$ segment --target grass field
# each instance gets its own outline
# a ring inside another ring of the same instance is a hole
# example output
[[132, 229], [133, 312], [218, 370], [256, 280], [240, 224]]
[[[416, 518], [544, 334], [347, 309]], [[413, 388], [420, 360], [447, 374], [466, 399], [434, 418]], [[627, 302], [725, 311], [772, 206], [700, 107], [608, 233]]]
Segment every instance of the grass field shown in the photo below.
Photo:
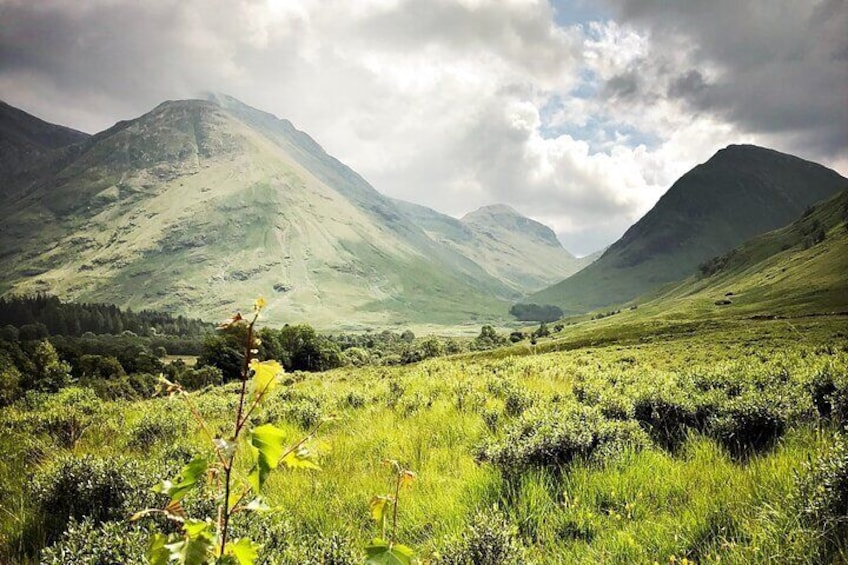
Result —
[[[313, 443], [322, 470], [281, 470], [271, 475], [266, 486], [267, 513], [236, 515], [234, 531], [264, 544], [261, 563], [362, 563], [366, 544], [380, 531], [369, 515], [369, 500], [388, 491], [392, 476], [382, 461], [392, 458], [417, 474], [417, 481], [400, 496], [397, 536], [425, 563], [741, 563], [828, 563], [848, 560], [848, 456], [843, 427], [848, 421], [848, 318], [837, 316], [785, 320], [662, 321], [621, 315], [564, 329], [554, 340], [397, 368], [375, 367], [289, 375], [253, 423], [275, 422], [293, 443], [327, 416]], [[148, 489], [162, 478], [173, 478], [192, 455], [212, 451], [179, 398], [105, 403], [77, 388], [51, 395], [32, 396], [0, 412], [1, 475], [0, 562], [95, 563], [142, 562], [147, 538], [162, 525], [158, 520], [125, 521], [132, 512], [163, 501]], [[235, 405], [236, 384], [192, 394], [193, 403], [222, 433]], [[208, 515], [212, 505], [201, 491], [186, 498], [186, 509]]]

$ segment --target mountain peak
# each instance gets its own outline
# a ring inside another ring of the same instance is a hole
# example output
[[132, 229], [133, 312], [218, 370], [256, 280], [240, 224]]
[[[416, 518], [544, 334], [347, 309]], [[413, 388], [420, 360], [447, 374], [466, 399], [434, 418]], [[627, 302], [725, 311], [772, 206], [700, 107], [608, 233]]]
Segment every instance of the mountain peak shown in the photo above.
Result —
[[752, 145], [732, 145], [719, 151], [707, 162], [697, 166], [678, 179], [649, 212], [635, 224], [592, 265], [574, 276], [534, 296], [536, 302], [555, 304], [569, 312], [584, 312], [594, 308], [627, 301], [669, 282], [682, 279], [693, 273], [701, 262], [731, 250], [751, 238], [783, 226], [796, 218], [811, 204], [831, 196], [848, 185], [848, 179], [819, 164], [773, 150]]
[[81, 142], [89, 138], [88, 134], [47, 122], [0, 100], [0, 178], [6, 178], [27, 168], [28, 164], [49, 152]]
[[551, 228], [535, 220], [524, 216], [513, 208], [505, 204], [494, 204], [482, 207], [463, 216], [461, 220], [464, 224], [492, 232], [517, 232], [531, 237], [550, 246], [561, 248], [562, 246]]
[[507, 215], [523, 217], [522, 215], [509, 205], [500, 203], [483, 206], [465, 215], [462, 219], [464, 220], [480, 216]]

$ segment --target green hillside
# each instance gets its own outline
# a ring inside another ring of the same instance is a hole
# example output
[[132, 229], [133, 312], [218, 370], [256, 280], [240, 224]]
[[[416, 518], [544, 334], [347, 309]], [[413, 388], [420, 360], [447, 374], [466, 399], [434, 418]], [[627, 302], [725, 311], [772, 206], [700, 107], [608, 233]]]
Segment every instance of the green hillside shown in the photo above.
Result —
[[778, 315], [823, 314], [848, 311], [848, 190], [812, 207], [798, 219], [785, 227], [760, 236], [725, 254], [704, 263], [698, 276], [691, 277], [678, 286], [659, 294], [657, 301], [663, 308], [680, 309], [679, 303], [689, 303], [689, 308], [713, 315]]
[[0, 101], [0, 193], [4, 192], [10, 178], [26, 171], [31, 164], [40, 157], [54, 150], [84, 141], [89, 135], [63, 126], [49, 123]]
[[581, 313], [613, 304], [620, 304], [692, 274], [703, 261], [726, 252], [755, 236], [780, 227], [795, 219], [811, 204], [828, 197], [848, 186], [848, 179], [825, 167], [792, 156], [753, 146], [731, 146], [719, 152], [706, 163], [696, 167], [678, 180], [649, 213], [633, 226], [595, 262], [572, 277], [527, 298], [523, 302], [557, 305], [568, 313]]
[[419, 226], [432, 238], [480, 265], [486, 272], [505, 283], [519, 293], [533, 292], [573, 274], [586, 265], [593, 259], [578, 259], [563, 248], [553, 231], [545, 225], [523, 216], [510, 207], [503, 205], [485, 206], [458, 219], [437, 212], [431, 209], [401, 201], [395, 201], [415, 225]]
[[247, 297], [265, 294], [281, 321], [308, 321], [320, 327], [407, 324], [418, 322], [461, 324], [506, 315], [507, 303], [518, 294], [465, 256], [432, 240], [406, 218], [391, 200], [379, 194], [360, 176], [324, 152], [318, 144], [288, 123], [223, 96], [213, 99], [166, 102], [139, 119], [120, 123], [78, 145], [73, 152], [47, 155], [40, 176], [13, 184], [1, 204], [11, 212], [0, 232], [4, 268], [0, 289], [21, 294], [45, 290], [67, 299], [115, 303], [123, 307], [154, 308], [213, 319], [227, 314]]
[[[848, 314], [848, 212], [848, 190], [807, 209], [798, 219], [786, 226], [759, 236], [724, 254], [702, 263], [699, 273], [677, 283], [672, 283], [608, 311], [572, 317], [563, 322], [563, 330], [554, 334], [552, 341], [541, 344], [533, 352], [569, 349], [590, 345], [642, 343], [648, 341], [675, 339], [680, 336], [738, 332], [754, 340], [764, 337], [767, 326], [763, 322], [776, 319], [792, 331], [804, 320], [812, 323], [821, 317], [821, 324], [844, 323]], [[502, 355], [527, 354], [527, 345], [522, 344], [502, 350]], [[795, 334], [800, 339], [807, 339], [800, 333]]]

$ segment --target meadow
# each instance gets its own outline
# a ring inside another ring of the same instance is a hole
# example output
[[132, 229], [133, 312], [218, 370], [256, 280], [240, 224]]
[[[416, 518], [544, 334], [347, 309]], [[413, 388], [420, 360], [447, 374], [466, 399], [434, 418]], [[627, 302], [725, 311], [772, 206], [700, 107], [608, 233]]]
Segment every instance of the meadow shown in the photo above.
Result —
[[[415, 473], [415, 481], [399, 493], [396, 534], [422, 564], [595, 563], [848, 563], [848, 319], [844, 316], [698, 322], [626, 322], [626, 312], [619, 319], [577, 324], [537, 343], [429, 360], [401, 367], [376, 366], [284, 375], [281, 383], [250, 419], [253, 425], [272, 421], [292, 444], [305, 437], [320, 469], [277, 469], [265, 481], [263, 510], [233, 515], [233, 537], [246, 536], [262, 545], [256, 563], [363, 563], [369, 540], [382, 534], [369, 506], [375, 495], [392, 494], [394, 477], [388, 459]], [[226, 435], [238, 397], [238, 382], [189, 393], [190, 405], [177, 396], [103, 402], [89, 389], [70, 387], [53, 394], [32, 393], [0, 411], [0, 563], [141, 563], [152, 535], [170, 526], [157, 517], [128, 522], [130, 514], [168, 501], [149, 488], [166, 478], [173, 478], [198, 454], [214, 457], [205, 433], [190, 414], [194, 408], [207, 419], [213, 435]], [[181, 501], [189, 514], [214, 515], [210, 489], [199, 487]]]

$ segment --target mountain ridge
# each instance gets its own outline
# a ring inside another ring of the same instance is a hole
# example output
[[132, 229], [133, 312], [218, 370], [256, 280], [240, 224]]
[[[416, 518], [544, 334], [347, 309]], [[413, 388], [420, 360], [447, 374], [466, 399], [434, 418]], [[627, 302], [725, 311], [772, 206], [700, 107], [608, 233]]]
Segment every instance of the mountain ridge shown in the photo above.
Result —
[[40, 175], [18, 181], [2, 199], [15, 210], [0, 232], [4, 272], [0, 280], [0, 292], [50, 291], [70, 299], [113, 302], [122, 306], [160, 308], [167, 311], [209, 316], [225, 315], [256, 293], [268, 294], [270, 306], [276, 306], [282, 321], [309, 321], [318, 326], [387, 325], [422, 322], [469, 323], [505, 317], [509, 302], [521, 294], [514, 284], [502, 281], [456, 249], [433, 239], [391, 199], [380, 194], [360, 175], [324, 151], [316, 141], [287, 121], [220, 95], [212, 99], [166, 101], [138, 118], [120, 122], [68, 149], [44, 156]]
[[672, 281], [683, 279], [695, 270], [700, 262], [727, 251], [757, 235], [780, 227], [796, 218], [806, 207], [848, 185], [848, 179], [821, 165], [769, 149], [748, 145], [731, 145], [715, 154], [710, 160], [695, 167], [677, 180], [650, 211], [637, 222], [594, 263], [571, 277], [528, 297], [522, 301], [557, 305], [567, 312], [578, 313], [630, 300]]

